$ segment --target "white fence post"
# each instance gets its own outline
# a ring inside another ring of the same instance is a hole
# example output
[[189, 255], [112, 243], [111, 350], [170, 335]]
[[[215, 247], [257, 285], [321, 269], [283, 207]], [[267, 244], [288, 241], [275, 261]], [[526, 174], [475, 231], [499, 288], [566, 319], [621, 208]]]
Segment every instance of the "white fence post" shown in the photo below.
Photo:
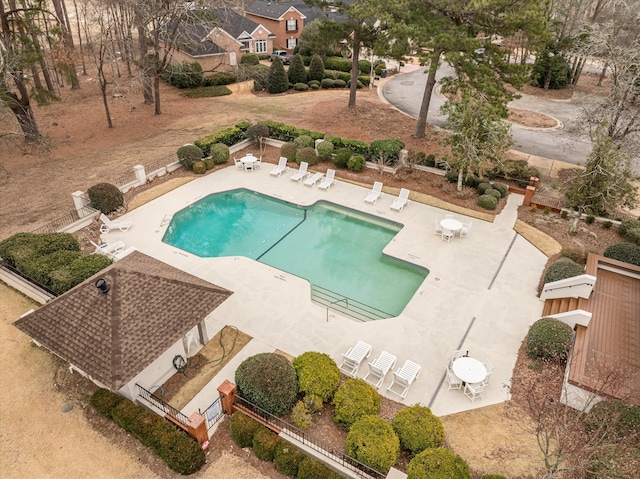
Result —
[[88, 203], [84, 195], [84, 192], [80, 191], [75, 191], [77, 192], [72, 193], [73, 203], [74, 201], [74, 206], [78, 214], [78, 217], [81, 218], [88, 215], [87, 211], [83, 209]]
[[145, 169], [143, 165], [136, 165], [133, 167], [136, 178], [139, 184], [139, 186], [143, 186], [147, 183], [147, 179]]

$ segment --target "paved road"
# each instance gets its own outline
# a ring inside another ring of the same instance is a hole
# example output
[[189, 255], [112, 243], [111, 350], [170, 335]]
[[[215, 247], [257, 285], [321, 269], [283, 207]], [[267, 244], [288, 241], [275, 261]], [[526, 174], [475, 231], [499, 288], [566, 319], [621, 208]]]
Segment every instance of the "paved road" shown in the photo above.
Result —
[[[529, 154], [576, 164], [584, 165], [586, 158], [591, 150], [591, 143], [587, 136], [577, 139], [570, 136], [566, 127], [572, 124], [578, 110], [577, 106], [571, 101], [556, 101], [523, 94], [521, 98], [513, 101], [509, 105], [516, 108], [543, 113], [553, 117], [562, 122], [562, 127], [555, 129], [531, 129], [513, 125], [512, 132], [516, 144], [513, 149]], [[388, 80], [381, 90], [383, 98], [400, 110], [416, 118], [418, 115], [427, 77], [424, 69], [416, 70], [398, 75]], [[446, 118], [439, 111], [440, 107], [444, 102], [444, 98], [437, 93], [433, 93], [431, 101], [427, 122], [443, 128]], [[453, 73], [451, 67], [447, 64], [441, 67], [436, 76], [437, 80]]]

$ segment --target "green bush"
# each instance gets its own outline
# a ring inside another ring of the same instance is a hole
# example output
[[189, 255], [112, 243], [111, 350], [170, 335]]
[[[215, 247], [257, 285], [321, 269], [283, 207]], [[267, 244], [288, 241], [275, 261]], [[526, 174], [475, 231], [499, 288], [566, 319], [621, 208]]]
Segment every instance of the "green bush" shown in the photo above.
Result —
[[211, 157], [207, 157], [202, 160], [204, 163], [207, 170], [211, 170], [214, 166], [214, 162], [212, 158]]
[[349, 160], [353, 154], [351, 150], [347, 148], [340, 148], [335, 152], [333, 160], [334, 164], [338, 167], [346, 167]]
[[483, 195], [487, 195], [495, 197], [498, 201], [499, 200], [503, 197], [502, 196], [501, 192], [493, 188], [492, 188], [485, 190], [485, 191]]
[[493, 183], [493, 189], [498, 190], [500, 193], [502, 198], [506, 197], [508, 193], [508, 187], [506, 184], [500, 183]]
[[[478, 194], [481, 195], [485, 194], [486, 191], [492, 189], [493, 185], [489, 182], [480, 182], [477, 186]], [[457, 173], [456, 176], [457, 178]]]
[[217, 72], [213, 74], [204, 78], [203, 81], [203, 87], [211, 87], [228, 85], [236, 82], [237, 80], [236, 76], [231, 72]]
[[308, 135], [298, 135], [294, 140], [294, 144], [295, 144], [297, 148], [314, 147], [314, 140]]
[[532, 358], [564, 362], [566, 361], [573, 337], [573, 331], [570, 326], [554, 318], [543, 318], [536, 321], [530, 328], [525, 339], [527, 355]]
[[296, 83], [293, 88], [297, 91], [306, 91], [309, 89], [309, 85], [308, 85], [304, 83]]
[[634, 265], [640, 266], [640, 246], [632, 243], [617, 243], [607, 247], [602, 256]]
[[377, 471], [386, 473], [398, 460], [400, 448], [400, 443], [398, 437], [389, 423], [377, 416], [370, 415], [362, 417], [355, 422], [351, 427], [345, 441], [346, 454]]
[[324, 63], [324, 68], [330, 70], [335, 70], [345, 72], [351, 72], [351, 60], [341, 57], [327, 57]]
[[300, 54], [297, 54], [292, 57], [291, 63], [288, 69], [287, 73], [288, 77], [288, 81], [293, 84], [300, 83], [307, 83], [307, 72], [305, 68], [303, 60]]
[[401, 150], [404, 148], [404, 142], [399, 139], [382, 139], [380, 140], [375, 140], [371, 143], [369, 148], [370, 156], [375, 159], [375, 158], [382, 157], [388, 159], [394, 158], [397, 159]]
[[303, 162], [307, 162], [309, 166], [315, 166], [318, 162], [318, 157], [314, 148], [312, 147], [305, 147], [297, 150], [296, 155], [296, 160], [299, 164]]
[[210, 153], [211, 157], [213, 161], [213, 164], [217, 165], [227, 163], [230, 157], [230, 150], [228, 146], [222, 143], [217, 143], [211, 146]]
[[124, 205], [124, 198], [122, 193], [117, 186], [107, 183], [100, 183], [90, 187], [87, 191], [88, 196], [94, 208], [100, 210], [103, 214], [108, 214], [116, 210]]
[[260, 426], [260, 424], [240, 411], [236, 411], [231, 415], [229, 424], [230, 430], [230, 434], [235, 443], [241, 448], [252, 447], [254, 435]]
[[367, 75], [360, 75], [362, 76], [358, 76], [358, 82], [363, 84], [363, 86], [369, 86], [370, 82], [370, 77]]
[[545, 284], [585, 274], [585, 270], [584, 267], [578, 264], [568, 257], [562, 257], [556, 262], [549, 266], [544, 276], [544, 284]]
[[321, 87], [324, 89], [329, 89], [334, 88], [335, 85], [334, 80], [327, 78], [326, 78], [321, 81]]
[[285, 440], [282, 440], [277, 443], [275, 451], [274, 463], [278, 472], [287, 476], [296, 477], [298, 473], [298, 469], [300, 462], [304, 459], [305, 455], [297, 448]]
[[622, 221], [619, 227], [619, 231], [622, 236], [629, 241], [635, 244], [640, 245], [640, 219], [633, 220], [626, 220]]
[[196, 174], [203, 174], [205, 173], [207, 169], [206, 165], [204, 161], [198, 161], [193, 163], [192, 168], [193, 172]]
[[309, 85], [309, 88], [313, 90], [317, 90], [321, 88], [320, 87], [319, 84], [317, 84], [313, 83]]
[[188, 169], [192, 169], [193, 163], [197, 161], [201, 161], [203, 157], [203, 151], [197, 146], [192, 144], [188, 144], [180, 147], [177, 151], [177, 157], [182, 166]]
[[76, 251], [60, 250], [44, 255], [32, 255], [23, 262], [21, 266], [21, 271], [28, 277], [45, 286], [50, 287], [50, 276], [52, 272], [61, 268], [69, 264], [82, 255], [82, 253]]
[[277, 444], [280, 440], [277, 434], [263, 426], [259, 426], [253, 437], [253, 453], [261, 460], [270, 462], [274, 460], [275, 452]]
[[358, 66], [359, 72], [360, 72], [367, 75], [371, 73], [372, 63], [368, 60], [359, 60], [358, 62]]
[[268, 92], [272, 94], [282, 93], [288, 91], [288, 79], [284, 67], [279, 57], [273, 60], [269, 70], [266, 87]]
[[335, 407], [333, 421], [341, 427], [347, 430], [360, 418], [367, 415], [377, 415], [380, 407], [380, 397], [376, 390], [362, 379], [354, 378], [350, 378], [345, 381], [337, 390], [334, 396], [333, 401]]
[[79, 255], [69, 264], [64, 265], [49, 274], [49, 288], [58, 294], [62, 294], [77, 285], [81, 283], [101, 270], [112, 264], [112, 260], [104, 255]]
[[359, 140], [354, 140], [344, 139], [340, 137], [334, 136], [330, 136], [325, 138], [332, 142], [335, 148], [347, 148], [351, 150], [355, 154], [361, 154], [366, 157], [369, 153], [369, 146], [366, 142]]
[[334, 151], [334, 145], [329, 140], [326, 140], [319, 142], [316, 148], [319, 157], [323, 160], [329, 159]]
[[[357, 88], [359, 89], [364, 88], [364, 84], [359, 80], [357, 82]], [[351, 81], [350, 78], [347, 82], [347, 87], [349, 87], [349, 89], [351, 85]]]
[[393, 428], [399, 438], [402, 448], [408, 451], [413, 457], [428, 448], [432, 448], [441, 447], [444, 440], [445, 432], [444, 427], [440, 418], [434, 415], [428, 407], [417, 404], [406, 408], [397, 413], [392, 422]]
[[298, 466], [298, 472], [297, 479], [343, 479], [343, 476], [330, 469], [322, 463], [306, 455], [300, 462]]
[[308, 77], [309, 81], [317, 81], [319, 86], [319, 82], [324, 78], [325, 74], [325, 67], [322, 58], [316, 54], [311, 57], [308, 73]]
[[562, 89], [567, 87], [571, 80], [572, 74], [572, 68], [561, 53], [559, 47], [552, 42], [549, 42], [536, 58], [530, 73], [531, 84], [541, 88], [556, 89]]
[[228, 146], [232, 146], [243, 139], [244, 131], [237, 127], [232, 127], [210, 135], [200, 138], [194, 142], [202, 151], [205, 156], [210, 156], [210, 149], [213, 144], [222, 143]]
[[257, 65], [260, 63], [260, 59], [258, 55], [254, 53], [246, 53], [242, 55], [240, 63], [242, 64], [253, 65]]
[[279, 415], [290, 411], [295, 403], [298, 390], [296, 372], [290, 362], [283, 356], [273, 353], [261, 353], [248, 358], [239, 365], [235, 373], [235, 380], [240, 396], [246, 399], [262, 409], [275, 415]]
[[324, 403], [331, 400], [340, 383], [340, 371], [334, 360], [326, 354], [317, 352], [309, 351], [304, 353], [293, 360], [293, 366], [297, 374], [299, 387], [299, 391], [307, 395], [317, 395]]
[[317, 87], [321, 86], [320, 85], [320, 81], [316, 80], [312, 80], [307, 83], [310, 87], [318, 86]]
[[44, 234], [28, 233], [18, 233], [0, 242], [0, 255], [6, 263], [22, 272], [25, 263], [33, 258], [47, 255], [61, 250], [80, 252], [80, 245], [74, 236], [68, 233], [48, 233]]
[[323, 402], [322, 398], [318, 395], [314, 394], [308, 394], [303, 397], [303, 402], [305, 406], [306, 406], [310, 413], [313, 413], [321, 411], [323, 407]]
[[488, 210], [495, 210], [497, 207], [498, 201], [496, 197], [489, 195], [480, 195], [477, 201], [478, 206]]
[[296, 161], [296, 157], [297, 149], [296, 145], [292, 142], [289, 142], [282, 145], [280, 152], [280, 156], [286, 157], [288, 162], [292, 162]]
[[338, 79], [334, 80], [334, 88], [345, 88], [347, 83], [346, 82], [346, 81], [341, 79]]
[[412, 459], [409, 463], [407, 471], [407, 479], [471, 479], [472, 477], [467, 463], [459, 456], [444, 448], [439, 447], [425, 450]]
[[182, 89], [189, 88], [194, 88], [202, 85], [203, 81], [202, 66], [197, 62], [189, 62], [185, 61], [176, 65], [171, 64], [167, 66], [162, 76], [163, 79], [172, 85]]
[[204, 86], [199, 88], [195, 89], [188, 90], [181, 95], [188, 98], [211, 98], [229, 95], [233, 94], [231, 90], [224, 86]]
[[93, 393], [90, 398], [90, 402], [94, 409], [103, 416], [109, 419], [113, 419], [113, 411], [119, 404], [125, 400], [123, 397], [104, 388], [100, 388]]
[[618, 399], [606, 399], [595, 404], [591, 409], [584, 422], [585, 431], [590, 435], [596, 434], [609, 440], [616, 441], [622, 439], [629, 439], [636, 442], [640, 441], [640, 407], [631, 404]]
[[529, 165], [526, 160], [507, 160], [495, 165], [491, 170], [487, 171], [487, 176], [492, 179], [495, 178], [505, 178], [517, 181], [520, 187], [526, 187], [529, 183], [531, 177], [540, 177], [539, 171], [535, 168]]
[[294, 425], [298, 428], [302, 430], [306, 430], [310, 428], [313, 422], [313, 418], [312, 414], [309, 409], [303, 401], [298, 401], [291, 411], [291, 419]]
[[259, 123], [267, 125], [270, 130], [270, 136], [271, 138], [287, 142], [292, 141], [298, 136], [303, 135], [307, 135], [315, 140], [324, 138], [324, 134], [322, 133], [299, 128], [279, 122], [267, 120], [260, 120]]
[[358, 172], [364, 169], [366, 162], [365, 156], [360, 154], [356, 154], [351, 156], [347, 163], [347, 169]]

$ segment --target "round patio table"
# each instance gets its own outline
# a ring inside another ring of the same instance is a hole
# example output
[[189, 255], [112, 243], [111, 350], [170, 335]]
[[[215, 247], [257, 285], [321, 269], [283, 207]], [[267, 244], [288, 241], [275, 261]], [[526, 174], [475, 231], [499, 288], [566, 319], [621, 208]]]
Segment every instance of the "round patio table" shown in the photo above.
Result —
[[486, 369], [482, 362], [476, 359], [469, 357], [462, 357], [457, 359], [453, 362], [452, 369], [455, 375], [461, 380], [466, 383], [478, 383], [484, 380], [487, 375]]
[[257, 160], [257, 157], [256, 157], [252, 155], [248, 155], [239, 159], [242, 163], [245, 171], [249, 170], [253, 171], [254, 169], [254, 164]]
[[462, 224], [460, 221], [453, 219], [449, 218], [445, 218], [440, 221], [440, 225], [443, 229], [453, 231], [451, 232], [456, 232], [462, 229]]

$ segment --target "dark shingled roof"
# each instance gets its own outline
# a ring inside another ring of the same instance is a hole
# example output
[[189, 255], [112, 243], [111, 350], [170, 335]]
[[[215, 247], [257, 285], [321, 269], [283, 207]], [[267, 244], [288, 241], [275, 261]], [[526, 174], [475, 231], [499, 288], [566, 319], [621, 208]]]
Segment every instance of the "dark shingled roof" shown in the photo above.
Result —
[[[118, 390], [148, 366], [230, 296], [232, 292], [191, 275], [136, 251], [106, 268], [79, 285], [35, 311], [16, 321], [14, 325], [43, 346], [114, 391]], [[106, 295], [100, 293], [94, 284], [98, 278], [103, 278], [111, 288]]]
[[[293, 7], [301, 13], [305, 17], [305, 25], [318, 18], [327, 17], [339, 23], [343, 23], [347, 21], [347, 16], [341, 13], [324, 10], [320, 8], [307, 5], [304, 1], [298, 0], [280, 2], [267, 0], [257, 0], [246, 7], [246, 12], [267, 18], [277, 20], [288, 10]], [[346, 1], [342, 3], [350, 3]]]

